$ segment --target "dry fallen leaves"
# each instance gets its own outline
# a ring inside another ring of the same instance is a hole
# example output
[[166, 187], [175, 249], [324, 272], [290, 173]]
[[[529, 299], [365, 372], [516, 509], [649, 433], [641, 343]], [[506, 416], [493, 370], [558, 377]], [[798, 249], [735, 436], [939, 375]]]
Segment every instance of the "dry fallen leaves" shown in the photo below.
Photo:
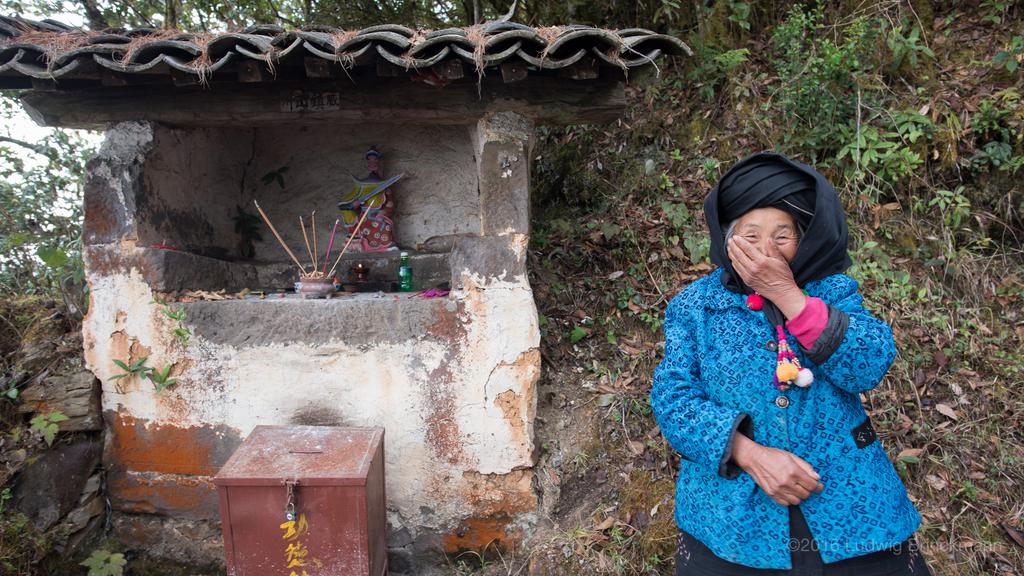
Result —
[[938, 403], [935, 408], [938, 412], [947, 417], [953, 420], [959, 420], [958, 416], [953, 408], [947, 404], [943, 403]]
[[1007, 522], [1003, 522], [1002, 526], [1006, 531], [1013, 541], [1019, 546], [1024, 547], [1024, 530], [1018, 527], [1012, 525]]
[[924, 450], [921, 448], [908, 448], [901, 451], [897, 456], [897, 460], [901, 461], [912, 462], [916, 462]]
[[925, 480], [933, 489], [941, 491], [947, 488], [948, 484], [945, 480], [940, 477], [936, 475], [926, 475]]

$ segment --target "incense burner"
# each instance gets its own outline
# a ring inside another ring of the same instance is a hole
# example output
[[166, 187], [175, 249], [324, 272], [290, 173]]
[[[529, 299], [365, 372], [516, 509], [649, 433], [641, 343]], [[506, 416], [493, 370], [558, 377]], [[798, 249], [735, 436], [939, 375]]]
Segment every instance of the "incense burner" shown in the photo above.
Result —
[[297, 291], [303, 299], [314, 298], [327, 298], [334, 294], [336, 289], [332, 280], [328, 278], [316, 279], [318, 278], [302, 278], [297, 284]]

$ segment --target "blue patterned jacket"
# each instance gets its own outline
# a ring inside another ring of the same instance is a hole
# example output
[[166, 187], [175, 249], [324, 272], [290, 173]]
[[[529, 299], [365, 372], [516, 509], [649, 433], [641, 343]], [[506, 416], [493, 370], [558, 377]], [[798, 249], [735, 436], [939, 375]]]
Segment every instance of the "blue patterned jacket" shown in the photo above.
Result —
[[[678, 526], [700, 540], [722, 559], [756, 568], [790, 569], [788, 508], [773, 501], [747, 474], [730, 461], [733, 434], [743, 432], [762, 445], [789, 451], [806, 460], [819, 474], [825, 490], [812, 494], [799, 505], [826, 564], [897, 545], [912, 535], [922, 520], [874, 432], [858, 395], [878, 386], [896, 355], [891, 328], [864, 308], [856, 281], [841, 273], [805, 285], [807, 292], [829, 304], [829, 325], [810, 351], [788, 338], [802, 365], [811, 369], [816, 379], [807, 389], [794, 386], [781, 393], [770, 384], [775, 367], [774, 330], [762, 312], [747, 310], [743, 296], [727, 290], [720, 282], [720, 268], [690, 285], [670, 302], [665, 314], [665, 357], [655, 371], [651, 396], [653, 410], [664, 436], [683, 457], [676, 489], [675, 519]], [[818, 343], [832, 339], [833, 345], [822, 351]]]

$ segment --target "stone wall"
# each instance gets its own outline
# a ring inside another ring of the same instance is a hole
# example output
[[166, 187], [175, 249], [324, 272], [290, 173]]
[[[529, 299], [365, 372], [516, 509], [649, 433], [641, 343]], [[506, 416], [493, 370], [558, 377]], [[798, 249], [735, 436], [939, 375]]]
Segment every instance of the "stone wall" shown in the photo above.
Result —
[[[151, 124], [127, 123], [112, 126], [99, 156], [90, 163], [86, 192], [85, 259], [92, 300], [83, 328], [86, 363], [103, 383], [103, 410], [107, 428], [104, 455], [115, 527], [123, 538], [194, 563], [219, 559], [218, 510], [211, 477], [256, 424], [384, 425], [389, 534], [393, 570], [415, 570], [433, 554], [521, 540], [535, 520], [533, 422], [540, 365], [538, 317], [525, 269], [528, 240], [528, 180], [530, 123], [518, 115], [501, 112], [460, 128], [368, 130], [375, 138], [356, 138], [324, 127], [256, 135], [256, 156], [266, 165], [287, 164], [298, 195], [327, 199], [335, 186], [327, 177], [360, 163], [366, 144], [396, 143], [384, 168], [416, 175], [400, 187], [406, 207], [407, 242], [429, 235], [465, 232], [453, 240], [450, 259], [452, 293], [448, 298], [425, 299], [396, 294], [366, 295], [327, 301], [275, 299], [190, 302], [185, 306], [193, 336], [186, 345], [172, 336], [173, 323], [152, 303], [162, 274], [149, 240], [170, 233], [152, 207], [183, 208], [187, 198], [228, 194], [201, 206], [234, 207], [232, 177], [214, 175], [189, 184], [194, 194], [165, 181], [176, 177], [168, 162], [186, 167], [175, 131]], [[158, 394], [149, 382], [136, 379], [110, 380], [119, 371], [111, 361], [144, 358], [155, 368], [169, 367], [179, 383]], [[192, 131], [212, 148], [246, 138], [245, 130], [229, 136]], [[211, 225], [210, 244], [223, 243], [222, 218], [203, 214]], [[273, 207], [296, 213], [309, 206], [297, 200], [276, 202]], [[244, 153], [224, 151], [224, 165], [234, 171]], [[142, 198], [165, 188], [173, 199]]]
[[[23, 539], [41, 538], [51, 553], [43, 565], [60, 563], [56, 556], [61, 555], [69, 558], [87, 551], [103, 531], [106, 515], [103, 487], [103, 472], [100, 466], [102, 421], [100, 406], [100, 384], [75, 351], [81, 348], [81, 334], [68, 331], [74, 323], [68, 320], [63, 307], [38, 299], [25, 298], [4, 311], [11, 318], [29, 318], [27, 327], [17, 335], [19, 342], [16, 350], [4, 350], [18, 384], [22, 387], [17, 409], [29, 419], [57, 412], [68, 418], [58, 423], [58, 433], [49, 447], [33, 430], [21, 429], [21, 440], [15, 441], [5, 437], [0, 449], [0, 485], [11, 485], [11, 502], [6, 503], [3, 514], [7, 515], [12, 508], [24, 513], [36, 530], [25, 529]], [[5, 549], [15, 555], [3, 558], [5, 565], [18, 566], [18, 547]]]

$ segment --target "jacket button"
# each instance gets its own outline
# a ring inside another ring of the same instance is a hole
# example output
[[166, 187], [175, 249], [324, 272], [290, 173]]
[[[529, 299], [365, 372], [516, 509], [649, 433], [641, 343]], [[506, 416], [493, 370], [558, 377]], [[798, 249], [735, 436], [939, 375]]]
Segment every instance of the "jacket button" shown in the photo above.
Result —
[[777, 351], [777, 344], [775, 340], [770, 340], [765, 343], [765, 348], [770, 351], [774, 352]]
[[785, 396], [780, 395], [775, 399], [774, 403], [780, 408], [784, 408], [788, 407], [789, 403], [789, 399]]

